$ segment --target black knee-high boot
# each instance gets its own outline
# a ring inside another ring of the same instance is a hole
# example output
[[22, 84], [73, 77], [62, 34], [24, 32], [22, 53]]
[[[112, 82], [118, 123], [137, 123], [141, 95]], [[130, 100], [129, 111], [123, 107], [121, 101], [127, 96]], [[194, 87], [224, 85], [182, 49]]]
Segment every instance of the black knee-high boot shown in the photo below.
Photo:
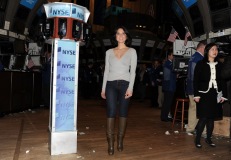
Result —
[[201, 136], [206, 124], [207, 120], [206, 118], [200, 118], [197, 124], [197, 128], [195, 141], [195, 145], [197, 148], [201, 148], [202, 146], [200, 142]]
[[214, 119], [208, 119], [206, 124], [207, 130], [207, 139], [206, 137], [205, 142], [211, 146], [211, 147], [215, 147], [216, 146], [211, 140], [212, 135], [214, 127]]
[[106, 130], [108, 145], [108, 153], [109, 155], [113, 155], [114, 153], [114, 132], [115, 122], [115, 118], [107, 118], [107, 132]]
[[123, 139], [125, 134], [127, 122], [127, 118], [123, 117], [119, 117], [119, 128], [117, 138], [117, 150], [121, 152], [122, 150], [123, 152]]

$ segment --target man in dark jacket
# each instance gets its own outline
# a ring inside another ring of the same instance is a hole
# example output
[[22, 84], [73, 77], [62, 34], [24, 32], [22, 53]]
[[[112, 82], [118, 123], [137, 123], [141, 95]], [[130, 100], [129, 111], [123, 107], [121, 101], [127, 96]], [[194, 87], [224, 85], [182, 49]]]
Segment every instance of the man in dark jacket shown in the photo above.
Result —
[[169, 51], [167, 54], [167, 60], [164, 64], [163, 69], [164, 78], [163, 80], [162, 87], [164, 94], [164, 100], [163, 105], [161, 109], [161, 120], [165, 122], [169, 121], [168, 114], [171, 108], [171, 107], [173, 100], [174, 95], [176, 88], [176, 74], [173, 70], [173, 61], [172, 63], [174, 56], [172, 51]]
[[197, 47], [196, 52], [192, 55], [189, 61], [188, 70], [187, 81], [187, 85], [186, 92], [189, 96], [189, 102], [188, 119], [188, 125], [186, 129], [186, 132], [191, 135], [195, 130], [196, 125], [198, 121], [197, 117], [196, 116], [196, 104], [194, 100], [194, 91], [193, 87], [194, 71], [196, 65], [198, 61], [202, 60], [204, 56], [204, 52], [205, 44], [201, 42], [197, 45]]
[[231, 101], [231, 56], [227, 56], [229, 57], [226, 57], [224, 62], [223, 64], [223, 68], [221, 74], [222, 78], [226, 80], [227, 82], [227, 87], [228, 85], [227, 89], [228, 93], [227, 93], [228, 95], [228, 99], [230, 103]]
[[4, 67], [1, 61], [0, 62], [0, 71], [3, 71], [4, 69]]

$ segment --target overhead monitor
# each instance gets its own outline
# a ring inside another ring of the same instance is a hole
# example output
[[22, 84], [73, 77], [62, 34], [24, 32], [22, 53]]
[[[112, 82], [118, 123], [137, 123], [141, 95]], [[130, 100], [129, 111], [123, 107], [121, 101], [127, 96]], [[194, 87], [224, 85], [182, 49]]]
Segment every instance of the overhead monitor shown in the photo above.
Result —
[[17, 70], [24, 70], [25, 68], [26, 56], [24, 55], [15, 55], [13, 59], [13, 63], [11, 67], [12, 69]]
[[173, 67], [174, 71], [179, 72], [183, 72], [187, 73], [188, 65], [190, 57], [178, 57], [176, 56], [173, 61]]
[[198, 0], [182, 0], [183, 3], [186, 8], [188, 8], [195, 4], [197, 1]]
[[11, 56], [9, 55], [0, 55], [0, 61], [4, 67], [5, 68], [9, 68], [10, 60]]
[[14, 48], [15, 54], [25, 54], [25, 42], [22, 40], [15, 40], [14, 44]]
[[0, 42], [0, 54], [6, 54], [11, 55], [9, 54], [14, 54], [14, 46], [13, 42]]
[[20, 3], [22, 5], [30, 9], [34, 9], [33, 8], [37, 2], [37, 0], [21, 0]]

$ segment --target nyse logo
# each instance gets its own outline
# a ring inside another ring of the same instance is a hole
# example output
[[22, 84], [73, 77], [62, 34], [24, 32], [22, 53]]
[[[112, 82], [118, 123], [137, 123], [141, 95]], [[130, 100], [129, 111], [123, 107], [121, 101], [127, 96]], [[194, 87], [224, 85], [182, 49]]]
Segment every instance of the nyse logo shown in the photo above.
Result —
[[75, 81], [75, 77], [61, 77], [59, 73], [57, 76], [57, 79], [61, 79], [63, 81]]
[[75, 68], [75, 64], [62, 64], [62, 68], [67, 68], [74, 69]]
[[51, 14], [54, 16], [58, 16], [56, 15], [63, 16], [69, 16], [70, 14], [71, 13], [67, 10], [63, 9], [52, 9], [51, 7], [50, 11], [50, 15]]
[[62, 64], [61, 61], [58, 61], [57, 66], [61, 66], [63, 68], [74, 69], [75, 68], [75, 64]]
[[64, 81], [75, 81], [75, 77], [61, 77], [61, 80]]
[[72, 50], [62, 50], [62, 48], [60, 47], [58, 47], [58, 52], [62, 52], [62, 54], [69, 55], [76, 55], [76, 51]]
[[72, 15], [73, 15], [77, 16], [75, 17], [82, 20], [84, 20], [84, 14], [77, 12], [76, 8], [73, 8], [72, 11]]
[[61, 90], [60, 92], [61, 94], [65, 94], [69, 95], [70, 94], [74, 94], [74, 90]]

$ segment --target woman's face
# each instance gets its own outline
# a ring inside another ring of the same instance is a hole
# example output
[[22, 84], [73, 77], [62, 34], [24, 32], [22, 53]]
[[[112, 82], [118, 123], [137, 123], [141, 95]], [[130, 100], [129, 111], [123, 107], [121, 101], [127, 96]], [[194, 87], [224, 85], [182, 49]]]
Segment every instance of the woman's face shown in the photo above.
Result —
[[123, 29], [121, 28], [119, 28], [116, 33], [116, 39], [118, 43], [125, 43], [125, 42], [127, 38], [127, 37]]
[[213, 46], [209, 51], [208, 53], [208, 57], [209, 59], [212, 58], [212, 59], [216, 58], [218, 54], [218, 50], [217, 46]]

